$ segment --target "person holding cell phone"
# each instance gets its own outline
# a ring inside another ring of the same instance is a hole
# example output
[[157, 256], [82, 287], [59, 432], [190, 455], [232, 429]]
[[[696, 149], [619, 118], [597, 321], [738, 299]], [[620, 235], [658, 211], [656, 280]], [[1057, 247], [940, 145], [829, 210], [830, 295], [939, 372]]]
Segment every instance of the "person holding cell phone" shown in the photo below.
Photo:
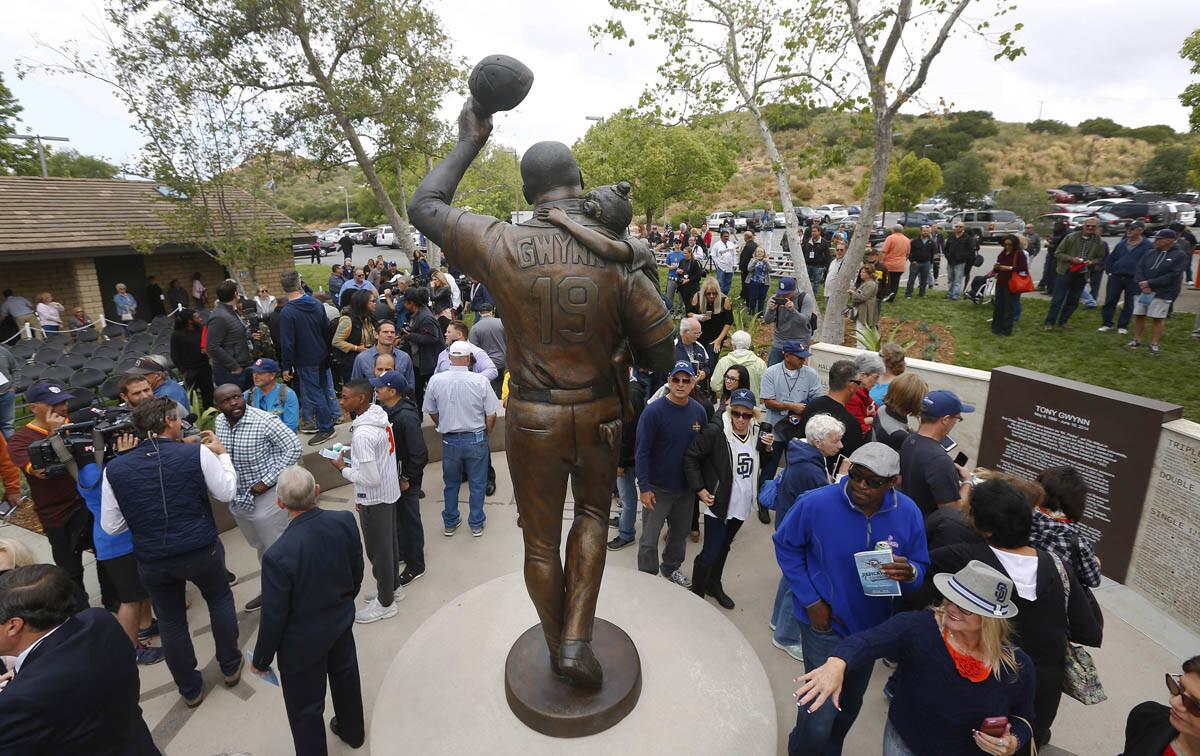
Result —
[[981, 753], [1007, 756], [1020, 750], [1031, 739], [1035, 677], [1031, 658], [1015, 645], [1008, 619], [1018, 615], [1013, 580], [979, 561], [971, 561], [956, 573], [939, 573], [932, 579], [943, 601], [931, 610], [899, 613], [881, 624], [841, 640], [823, 665], [797, 678], [796, 702], [800, 710], [814, 712], [841, 704], [847, 671], [884, 657], [897, 659], [896, 685], [883, 737], [882, 756], [911, 756], [929, 754], [970, 756]]

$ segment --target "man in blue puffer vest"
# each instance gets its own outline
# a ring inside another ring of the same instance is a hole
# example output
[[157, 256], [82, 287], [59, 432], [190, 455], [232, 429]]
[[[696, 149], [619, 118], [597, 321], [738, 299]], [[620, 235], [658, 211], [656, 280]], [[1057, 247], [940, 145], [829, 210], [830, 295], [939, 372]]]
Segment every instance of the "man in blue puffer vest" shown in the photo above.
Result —
[[171, 399], [157, 397], [139, 404], [133, 411], [134, 428], [143, 439], [136, 447], [112, 460], [104, 469], [101, 506], [101, 528], [112, 536], [129, 529], [140, 576], [158, 614], [161, 640], [171, 674], [188, 707], [199, 706], [205, 694], [188, 628], [185, 589], [187, 580], [197, 585], [208, 606], [217, 658], [226, 686], [233, 687], [240, 679], [243, 660], [238, 645], [238, 630], [233, 597], [226, 578], [224, 555], [208, 496], [224, 502], [234, 499], [237, 480], [230, 456], [211, 432], [202, 433], [202, 444], [182, 444], [178, 404]]

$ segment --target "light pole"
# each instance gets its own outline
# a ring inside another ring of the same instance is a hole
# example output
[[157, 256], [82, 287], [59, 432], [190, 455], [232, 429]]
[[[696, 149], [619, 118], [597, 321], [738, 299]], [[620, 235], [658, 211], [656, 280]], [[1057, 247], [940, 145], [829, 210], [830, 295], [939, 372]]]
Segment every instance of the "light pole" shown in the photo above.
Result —
[[35, 142], [38, 152], [40, 163], [42, 177], [48, 177], [48, 172], [43, 141], [51, 141], [66, 142], [70, 141], [68, 138], [51, 136], [27, 134], [28, 135], [16, 134], [12, 134], [5, 138], [18, 139]]
[[345, 219], [347, 222], [350, 220], [348, 200], [348, 192], [346, 187], [338, 185], [344, 195], [345, 211]]

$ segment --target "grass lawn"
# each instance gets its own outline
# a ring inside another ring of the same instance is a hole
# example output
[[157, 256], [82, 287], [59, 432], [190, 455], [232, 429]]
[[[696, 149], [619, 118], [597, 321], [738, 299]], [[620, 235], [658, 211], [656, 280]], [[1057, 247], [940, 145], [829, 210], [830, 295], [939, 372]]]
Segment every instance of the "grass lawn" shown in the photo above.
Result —
[[[1200, 384], [1193, 380], [1197, 364], [1197, 343], [1189, 337], [1195, 314], [1182, 312], [1168, 320], [1160, 357], [1152, 357], [1144, 346], [1133, 352], [1122, 347], [1132, 337], [1095, 331], [1100, 324], [1099, 310], [1077, 309], [1065, 331], [1044, 331], [1042, 327], [1049, 305], [1048, 299], [1026, 295], [1022, 299], [1023, 314], [1011, 337], [994, 336], [990, 329], [991, 306], [978, 306], [968, 301], [948, 302], [943, 291], [933, 291], [924, 299], [901, 299], [883, 306], [883, 316], [941, 324], [955, 336], [957, 347], [954, 364], [980, 369], [1011, 365], [1182, 405], [1188, 418], [1200, 421]], [[1143, 342], [1148, 341], [1149, 320]]]

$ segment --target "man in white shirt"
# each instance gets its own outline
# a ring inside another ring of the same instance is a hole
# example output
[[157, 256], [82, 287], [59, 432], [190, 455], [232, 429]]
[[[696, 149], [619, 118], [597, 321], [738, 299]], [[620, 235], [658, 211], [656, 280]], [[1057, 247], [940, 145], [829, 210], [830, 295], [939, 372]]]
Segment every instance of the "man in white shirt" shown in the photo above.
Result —
[[712, 243], [709, 252], [716, 267], [716, 274], [722, 293], [728, 295], [731, 287], [734, 275], [737, 269], [737, 245], [730, 240], [730, 236], [728, 230], [722, 230], [718, 241]]
[[231, 458], [213, 432], [203, 432], [201, 444], [183, 443], [178, 403], [168, 397], [156, 397], [140, 403], [133, 411], [134, 428], [146, 438], [108, 463], [104, 469], [101, 504], [101, 528], [111, 535], [130, 530], [139, 573], [158, 615], [162, 646], [174, 680], [189, 709], [200, 705], [205, 694], [188, 627], [185, 588], [187, 581], [196, 585], [206, 601], [219, 665], [228, 688], [238, 684], [244, 662], [239, 647], [236, 613], [225, 566], [224, 553], [212, 513], [209, 497], [222, 501], [232, 501], [238, 485]]
[[494, 381], [498, 378], [498, 371], [493, 361], [487, 351], [469, 341], [469, 328], [462, 320], [453, 320], [446, 326], [444, 338], [447, 348], [439, 355], [435, 368], [435, 373], [440, 373], [449, 369], [451, 364], [449, 347], [458, 341], [467, 344], [472, 359], [469, 367], [472, 371], [483, 375], [489, 382]]
[[473, 537], [482, 536], [486, 518], [483, 509], [490, 457], [488, 439], [499, 408], [499, 401], [484, 374], [471, 371], [468, 366], [473, 353], [471, 345], [465, 341], [454, 341], [448, 349], [450, 367], [447, 371], [435, 374], [427, 385], [423, 402], [423, 411], [429, 414], [443, 438], [443, 479], [445, 486], [443, 518], [445, 537], [453, 536], [461, 522], [458, 501], [460, 486], [465, 477], [469, 490], [469, 524]]
[[351, 445], [348, 463], [346, 450], [330, 462], [354, 488], [355, 506], [360, 515], [364, 544], [377, 586], [377, 594], [367, 597], [367, 603], [355, 613], [355, 623], [366, 624], [396, 616], [398, 609], [394, 602], [404, 598], [405, 592], [396, 582], [398, 571], [395, 508], [401, 494], [398, 468], [394, 452], [395, 445], [390, 421], [386, 411], [373, 401], [374, 392], [369, 381], [359, 379], [343, 386], [340, 401], [344, 414], [355, 418], [351, 426]]

